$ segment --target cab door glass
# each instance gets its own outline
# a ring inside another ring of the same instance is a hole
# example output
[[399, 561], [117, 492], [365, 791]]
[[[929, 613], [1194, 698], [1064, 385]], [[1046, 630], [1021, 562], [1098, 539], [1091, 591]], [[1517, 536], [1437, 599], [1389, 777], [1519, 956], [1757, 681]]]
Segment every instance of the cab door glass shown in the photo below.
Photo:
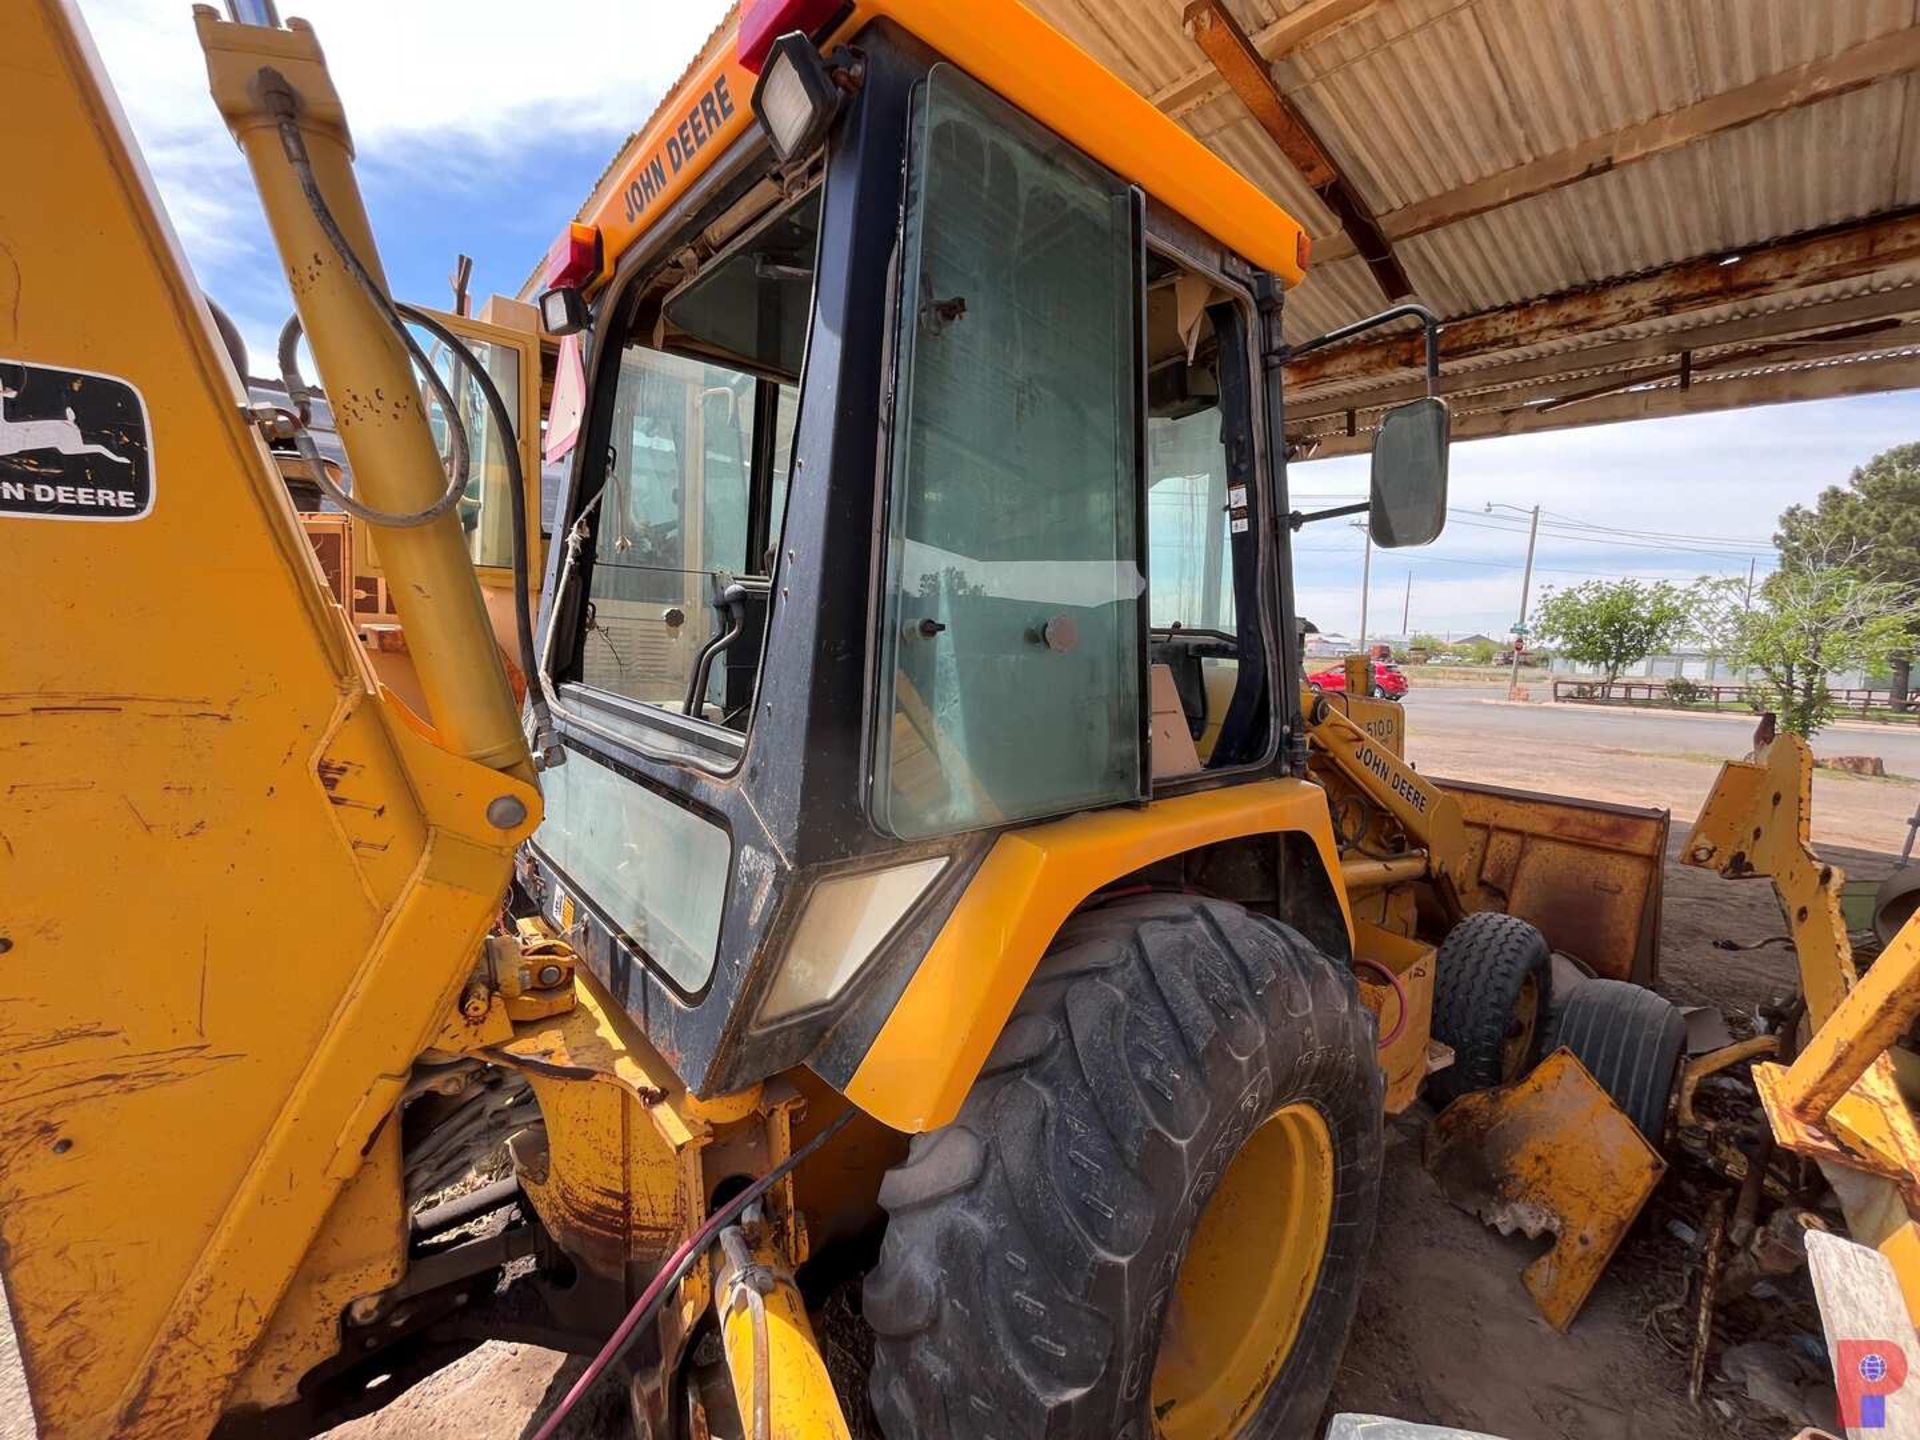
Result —
[[741, 733], [748, 727], [770, 611], [772, 568], [782, 522], [813, 288], [820, 201], [815, 190], [764, 220], [679, 286], [640, 303], [620, 351], [610, 427], [602, 456], [604, 482], [592, 516], [591, 569], [576, 677], [591, 689]]
[[916, 98], [903, 229], [886, 589], [878, 648], [880, 679], [871, 810], [882, 829], [912, 839], [1131, 800], [1143, 794], [1140, 320], [1141, 266], [1134, 197], [1127, 186], [948, 66], [936, 67]]
[[[506, 568], [512, 564], [512, 499], [507, 447], [519, 444], [514, 433], [501, 433], [477, 377], [461, 357], [423, 328], [411, 326], [416, 340], [441, 376], [456, 403], [469, 445], [469, 471], [466, 487], [456, 507], [470, 556], [476, 565]], [[514, 348], [463, 335], [463, 342], [498, 390], [508, 416], [517, 424], [520, 414], [520, 353]], [[443, 455], [450, 451], [447, 418], [430, 385], [420, 385], [436, 444]]]

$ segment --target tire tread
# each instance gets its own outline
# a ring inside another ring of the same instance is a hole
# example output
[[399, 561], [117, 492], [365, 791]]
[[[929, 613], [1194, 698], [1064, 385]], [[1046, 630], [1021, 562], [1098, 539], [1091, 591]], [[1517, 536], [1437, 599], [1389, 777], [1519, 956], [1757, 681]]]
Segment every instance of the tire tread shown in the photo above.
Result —
[[1283, 925], [1224, 902], [1185, 896], [1148, 896], [1086, 910], [1062, 928], [953, 1124], [918, 1138], [880, 1191], [889, 1219], [879, 1262], [867, 1279], [864, 1310], [877, 1338], [870, 1394], [884, 1434], [1003, 1440], [1149, 1440], [1145, 1394], [1171, 1280], [1199, 1212], [1224, 1166], [1217, 1152], [1252, 1128], [1249, 1111], [1303, 1095], [1319, 1107], [1336, 1135], [1335, 1211], [1320, 1285], [1297, 1346], [1248, 1439], [1304, 1433], [1316, 1420], [1356, 1303], [1379, 1194], [1382, 1102], [1371, 1012], [1358, 1003], [1352, 976]]

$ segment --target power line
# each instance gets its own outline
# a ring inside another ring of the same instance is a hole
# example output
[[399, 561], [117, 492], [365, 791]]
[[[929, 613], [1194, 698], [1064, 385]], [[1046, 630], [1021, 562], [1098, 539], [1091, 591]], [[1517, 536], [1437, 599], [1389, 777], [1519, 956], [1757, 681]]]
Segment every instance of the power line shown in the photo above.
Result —
[[[1610, 544], [1618, 547], [1696, 553], [1733, 559], [1766, 558], [1775, 554], [1771, 541], [1678, 532], [1669, 532], [1599, 524], [1542, 507], [1542, 515], [1558, 517], [1541, 521], [1543, 534], [1580, 543]], [[1516, 517], [1490, 516], [1475, 508], [1452, 506], [1448, 512], [1461, 525], [1510, 533], [1526, 533], [1527, 525]], [[1295, 503], [1334, 505], [1355, 502], [1362, 497], [1340, 492], [1297, 492], [1288, 497]]]
[[1564, 523], [1587, 529], [1645, 536], [1649, 538], [1692, 540], [1740, 546], [1752, 546], [1762, 551], [1772, 549], [1772, 540], [1754, 540], [1744, 537], [1709, 536], [1611, 526], [1587, 521], [1542, 506], [1543, 514], [1556, 517]]
[[[1516, 572], [1524, 568], [1520, 563], [1465, 559], [1424, 553], [1395, 552], [1395, 558], [1409, 563], [1442, 564]], [[1653, 580], [1672, 579], [1672, 573], [1646, 572], [1624, 576], [1618, 572], [1595, 572], [1536, 565], [1535, 573], [1590, 579], [1616, 580], [1626, 578]], [[1359, 558], [1355, 550], [1295, 546], [1293, 554], [1337, 555], [1348, 558]]]
[[[1772, 554], [1771, 550], [1731, 550], [1659, 540], [1630, 538], [1630, 532], [1615, 534], [1598, 532], [1585, 534], [1543, 523], [1540, 530], [1551, 538], [1573, 542], [1603, 545], [1610, 547], [1708, 555], [1721, 558], [1741, 560]], [[1501, 523], [1501, 519], [1463, 518], [1468, 512], [1461, 512], [1463, 517], [1452, 520], [1451, 524], [1511, 534], [1526, 534], [1528, 526]]]

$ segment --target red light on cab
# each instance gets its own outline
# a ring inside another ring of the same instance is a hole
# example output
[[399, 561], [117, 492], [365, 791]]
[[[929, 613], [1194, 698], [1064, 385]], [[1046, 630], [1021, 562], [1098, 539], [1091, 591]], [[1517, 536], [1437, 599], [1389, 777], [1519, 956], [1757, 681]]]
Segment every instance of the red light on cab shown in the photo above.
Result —
[[597, 227], [572, 221], [557, 239], [547, 255], [545, 288], [581, 287], [598, 275], [601, 265], [601, 236]]
[[756, 75], [760, 73], [774, 41], [780, 36], [797, 30], [812, 35], [828, 23], [843, 7], [844, 0], [746, 0], [737, 34], [736, 53], [741, 67]]

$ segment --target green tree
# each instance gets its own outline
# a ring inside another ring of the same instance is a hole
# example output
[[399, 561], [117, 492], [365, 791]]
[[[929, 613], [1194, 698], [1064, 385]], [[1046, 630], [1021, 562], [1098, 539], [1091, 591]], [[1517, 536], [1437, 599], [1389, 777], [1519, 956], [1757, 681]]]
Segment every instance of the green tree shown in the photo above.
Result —
[[1414, 634], [1409, 641], [1409, 649], [1422, 650], [1430, 654], [1436, 654], [1447, 648], [1441, 638], [1430, 633], [1423, 632]]
[[[1854, 471], [1844, 486], [1828, 486], [1812, 507], [1792, 506], [1781, 516], [1775, 541], [1786, 564], [1828, 563], [1835, 554], [1855, 556], [1853, 568], [1872, 579], [1904, 587], [1909, 595], [1920, 594], [1920, 442], [1885, 450]], [[1914, 644], [1920, 641], [1920, 625], [1911, 625], [1906, 646], [1888, 659], [1890, 678], [1897, 693], [1903, 697], [1910, 688], [1910, 658]]]
[[1804, 545], [1783, 556], [1782, 565], [1748, 602], [1744, 579], [1705, 580], [1695, 589], [1701, 616], [1698, 628], [1734, 665], [1759, 673], [1767, 704], [1777, 713], [1780, 728], [1811, 737], [1833, 717], [1834, 705], [1827, 677], [1836, 672], [1858, 669], [1872, 672], [1906, 644], [1920, 621], [1920, 601], [1911, 587], [1884, 580], [1858, 566], [1856, 552]]
[[1534, 638], [1552, 643], [1556, 653], [1574, 662], [1599, 668], [1610, 685], [1627, 666], [1673, 647], [1691, 632], [1693, 612], [1688, 591], [1666, 582], [1648, 583], [1625, 579], [1617, 581], [1593, 580], [1578, 586], [1545, 591], [1535, 613]]

